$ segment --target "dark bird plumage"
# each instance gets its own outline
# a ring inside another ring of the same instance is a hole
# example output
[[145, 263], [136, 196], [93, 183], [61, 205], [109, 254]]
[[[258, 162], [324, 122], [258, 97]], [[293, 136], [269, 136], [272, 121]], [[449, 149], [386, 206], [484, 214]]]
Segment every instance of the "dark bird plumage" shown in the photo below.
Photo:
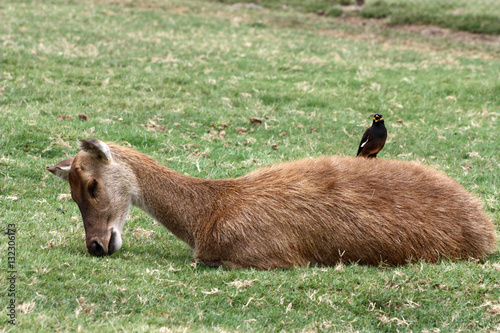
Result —
[[381, 114], [375, 114], [373, 117], [373, 121], [372, 126], [366, 129], [363, 136], [358, 149], [357, 156], [364, 157], [372, 158], [376, 158], [377, 154], [384, 146], [386, 141], [387, 135], [387, 130], [384, 124], [384, 120]]

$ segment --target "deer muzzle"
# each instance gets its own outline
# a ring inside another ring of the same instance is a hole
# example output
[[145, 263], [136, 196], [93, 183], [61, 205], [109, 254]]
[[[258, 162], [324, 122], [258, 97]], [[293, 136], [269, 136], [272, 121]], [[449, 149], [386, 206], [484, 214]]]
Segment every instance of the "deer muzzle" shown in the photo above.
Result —
[[122, 245], [122, 241], [120, 232], [111, 227], [110, 238], [106, 240], [102, 240], [96, 237], [90, 239], [87, 243], [87, 247], [89, 254], [99, 257], [113, 254], [120, 249]]

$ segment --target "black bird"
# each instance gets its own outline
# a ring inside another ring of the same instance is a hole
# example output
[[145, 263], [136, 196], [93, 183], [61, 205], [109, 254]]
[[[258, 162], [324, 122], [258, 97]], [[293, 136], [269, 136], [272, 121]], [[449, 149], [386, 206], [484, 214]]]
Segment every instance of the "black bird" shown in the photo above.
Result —
[[358, 149], [357, 156], [364, 157], [372, 158], [376, 158], [377, 154], [384, 146], [386, 141], [387, 135], [387, 130], [384, 124], [384, 120], [382, 114], [375, 114], [373, 117], [373, 121], [372, 126], [366, 129], [363, 136]]

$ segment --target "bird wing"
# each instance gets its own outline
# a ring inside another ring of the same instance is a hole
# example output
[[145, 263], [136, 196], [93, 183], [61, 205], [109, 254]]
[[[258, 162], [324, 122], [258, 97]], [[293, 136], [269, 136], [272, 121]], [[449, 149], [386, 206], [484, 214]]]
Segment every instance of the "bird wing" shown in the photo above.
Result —
[[362, 149], [366, 144], [369, 140], [369, 129], [367, 129], [363, 135], [360, 145], [358, 149], [357, 155], [359, 155]]
[[369, 141], [369, 136], [366, 141], [361, 143], [360, 148], [364, 147], [367, 142]]

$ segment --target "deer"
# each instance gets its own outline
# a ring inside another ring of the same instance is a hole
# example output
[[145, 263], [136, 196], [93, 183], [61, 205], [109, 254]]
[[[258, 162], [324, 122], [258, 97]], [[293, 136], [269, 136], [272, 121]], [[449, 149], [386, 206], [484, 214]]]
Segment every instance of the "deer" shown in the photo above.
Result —
[[437, 263], [443, 260], [456, 260], [481, 259], [497, 250], [497, 237], [495, 227], [484, 211], [480, 202], [455, 181], [440, 171], [416, 162], [338, 157], [334, 156], [310, 158], [262, 167], [238, 178], [226, 179], [204, 179], [187, 176], [160, 164], [150, 157], [132, 149], [90, 138], [78, 140], [79, 151], [75, 156], [45, 169], [70, 184], [72, 198], [78, 206], [83, 219], [87, 251], [94, 256], [106, 256], [116, 252], [122, 247], [122, 231], [131, 206], [139, 207], [163, 225], [173, 234], [192, 248], [194, 259], [208, 266], [222, 266], [229, 269], [241, 269], [252, 268], [262, 270], [308, 266], [332, 266], [340, 263], [376, 266], [381, 265], [397, 266], [415, 262]]

